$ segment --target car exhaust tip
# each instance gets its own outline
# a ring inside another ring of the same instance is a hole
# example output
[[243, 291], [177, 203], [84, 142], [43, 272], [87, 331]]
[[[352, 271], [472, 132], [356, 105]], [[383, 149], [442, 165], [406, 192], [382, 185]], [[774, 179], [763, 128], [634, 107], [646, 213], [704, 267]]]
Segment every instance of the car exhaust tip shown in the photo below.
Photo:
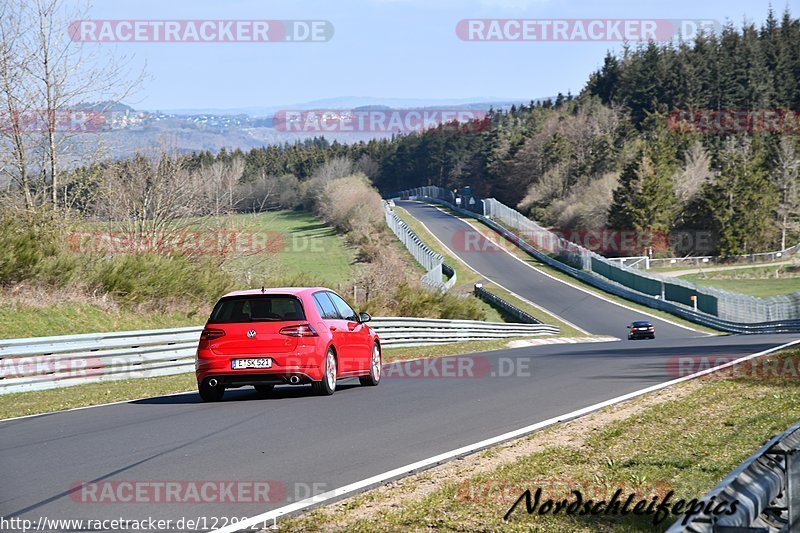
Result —
[[295, 375], [289, 378], [289, 383], [293, 385], [299, 384], [300, 382], [300, 377]]
[[218, 380], [214, 378], [210, 378], [212, 379], [209, 379], [208, 384], [210, 387], [216, 387], [218, 384]]

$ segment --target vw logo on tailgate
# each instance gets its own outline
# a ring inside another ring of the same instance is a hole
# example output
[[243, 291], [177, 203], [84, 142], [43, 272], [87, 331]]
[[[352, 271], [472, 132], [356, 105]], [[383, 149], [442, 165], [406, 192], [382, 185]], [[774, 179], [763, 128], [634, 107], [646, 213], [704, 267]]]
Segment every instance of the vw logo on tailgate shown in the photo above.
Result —
[[253, 338], [256, 336], [256, 331], [252, 329], [251, 329], [247, 331], [247, 337], [252, 339]]

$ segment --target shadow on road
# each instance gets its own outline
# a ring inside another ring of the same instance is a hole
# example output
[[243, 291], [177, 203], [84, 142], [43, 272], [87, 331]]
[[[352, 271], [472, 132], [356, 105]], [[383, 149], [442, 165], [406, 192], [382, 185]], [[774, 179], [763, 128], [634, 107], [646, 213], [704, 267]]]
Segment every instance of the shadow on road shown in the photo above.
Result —
[[[271, 393], [264, 395], [257, 392], [250, 386], [234, 389], [227, 389], [221, 403], [248, 401], [263, 401], [310, 397], [315, 397], [310, 385], [298, 386], [290, 386], [276, 386]], [[196, 404], [204, 403], [197, 392], [186, 393], [142, 399], [130, 402], [135, 405], [163, 405]], [[354, 388], [360, 388], [359, 384], [352, 384], [338, 383], [335, 395]]]

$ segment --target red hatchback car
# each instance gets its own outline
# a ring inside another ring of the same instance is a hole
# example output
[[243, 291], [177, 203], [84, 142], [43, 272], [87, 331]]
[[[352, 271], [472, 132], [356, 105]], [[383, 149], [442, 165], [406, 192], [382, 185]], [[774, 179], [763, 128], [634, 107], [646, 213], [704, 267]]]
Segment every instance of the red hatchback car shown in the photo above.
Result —
[[201, 336], [196, 356], [196, 374], [200, 396], [205, 401], [220, 401], [226, 388], [253, 386], [261, 393], [269, 393], [276, 384], [311, 384], [314, 391], [322, 395], [334, 394], [338, 378], [358, 377], [362, 385], [376, 386], [380, 381], [382, 365], [380, 341], [376, 333], [365, 324], [372, 318], [366, 313], [357, 314], [340, 296], [330, 289], [318, 288], [277, 288], [231, 292], [221, 298], [214, 308]]

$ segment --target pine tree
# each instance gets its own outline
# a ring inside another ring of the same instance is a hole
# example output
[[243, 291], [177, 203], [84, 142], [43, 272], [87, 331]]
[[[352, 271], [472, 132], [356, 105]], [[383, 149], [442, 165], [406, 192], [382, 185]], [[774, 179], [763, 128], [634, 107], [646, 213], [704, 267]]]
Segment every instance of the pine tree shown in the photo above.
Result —
[[714, 181], [705, 187], [704, 196], [704, 208], [706, 215], [718, 237], [718, 253], [723, 256], [753, 253], [773, 246], [773, 217], [776, 205], [776, 197], [775, 192], [765, 175], [761, 153], [757, 153], [749, 139], [730, 138], [726, 142], [721, 158], [722, 164], [720, 172]]

